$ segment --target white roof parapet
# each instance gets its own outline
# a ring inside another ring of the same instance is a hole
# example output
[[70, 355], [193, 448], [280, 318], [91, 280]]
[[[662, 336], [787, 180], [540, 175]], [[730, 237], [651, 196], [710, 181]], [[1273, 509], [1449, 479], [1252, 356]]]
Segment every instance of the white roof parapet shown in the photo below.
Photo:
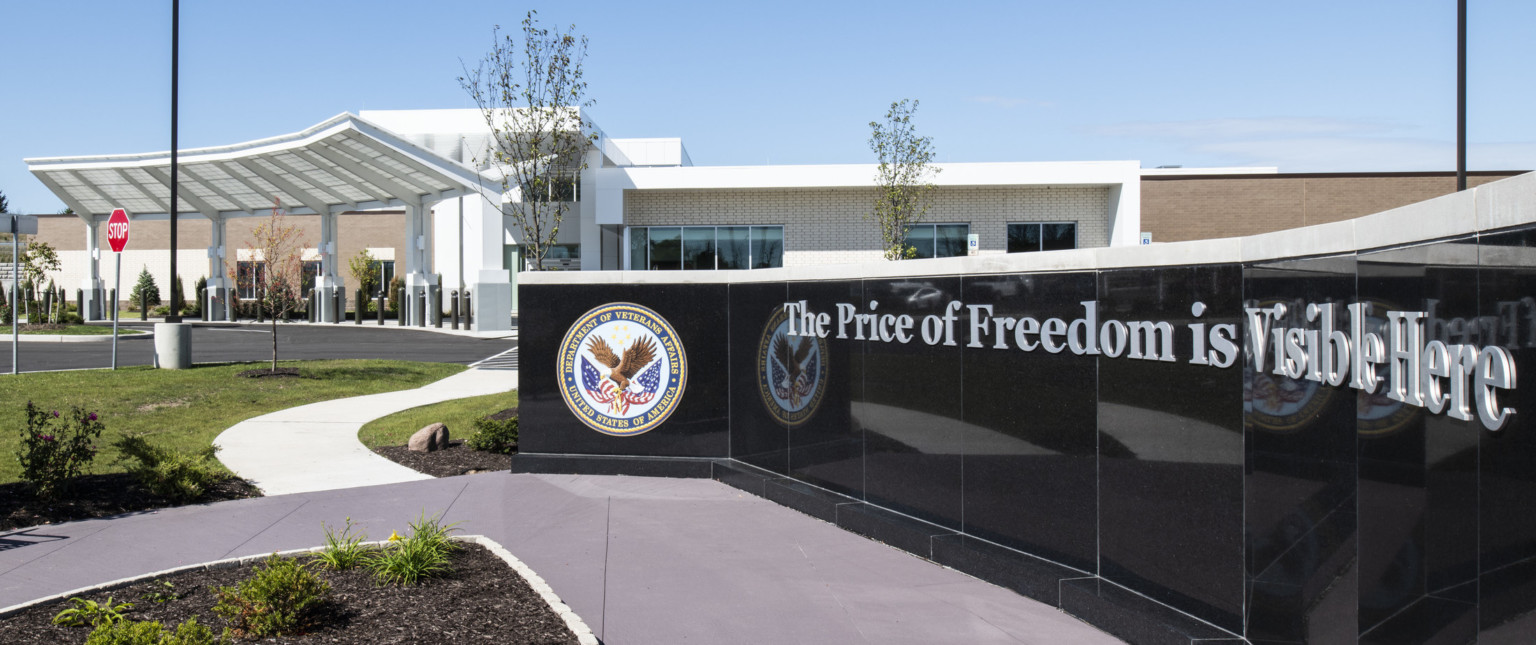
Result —
[[517, 277], [521, 285], [565, 284], [736, 283], [834, 280], [1100, 270], [1222, 264], [1271, 264], [1303, 258], [1344, 257], [1386, 249], [1397, 249], [1396, 261], [1407, 256], [1426, 263], [1445, 266], [1530, 266], [1536, 255], [1523, 249], [1476, 244], [1474, 236], [1486, 232], [1536, 225], [1536, 171], [1362, 217], [1248, 236], [1128, 246], [863, 263], [799, 266], [756, 270], [523, 272]]
[[[877, 167], [873, 164], [845, 164], [840, 165], [703, 166], [606, 168], [599, 170], [601, 181], [606, 188], [653, 190], [680, 189], [745, 189], [874, 187]], [[938, 186], [1081, 185], [1122, 185], [1139, 181], [1139, 163], [1134, 161], [1106, 161], [1102, 162], [1017, 162], [995, 163], [943, 163], [934, 165], [942, 170], [932, 180]]]
[[[297, 213], [366, 209], [407, 205], [421, 206], [424, 197], [442, 198], [488, 190], [490, 186], [470, 167], [437, 154], [351, 113], [343, 113], [300, 132], [231, 145], [182, 150], [178, 154], [178, 213], [199, 213], [208, 217], [256, 214], [270, 209], [275, 196]], [[25, 159], [30, 171], [81, 216], [103, 217], [116, 208], [124, 208], [137, 218], [155, 219], [168, 217], [170, 152]]]

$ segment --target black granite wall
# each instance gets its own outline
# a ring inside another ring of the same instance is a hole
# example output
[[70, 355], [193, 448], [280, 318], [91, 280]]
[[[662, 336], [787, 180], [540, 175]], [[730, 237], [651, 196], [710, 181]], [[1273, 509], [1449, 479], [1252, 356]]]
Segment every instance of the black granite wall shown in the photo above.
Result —
[[[1381, 332], [1385, 310], [1429, 312], [1427, 337], [1509, 349], [1519, 374], [1536, 374], [1536, 230], [1522, 230], [1346, 256], [1262, 263], [1047, 273], [781, 283], [522, 286], [522, 450], [520, 470], [550, 470], [546, 458], [575, 459], [565, 467], [582, 472], [581, 458], [707, 459], [750, 465], [762, 476], [822, 496], [826, 517], [842, 523], [842, 513], [880, 512], [918, 527], [903, 547], [964, 569], [956, 544], [992, 559], [972, 572], [1060, 605], [1133, 642], [1187, 639], [1243, 639], [1253, 643], [1536, 643], [1536, 383], [1515, 388], [1501, 403], [1521, 411], [1498, 431], [1387, 399], [1383, 385], [1370, 393], [1274, 373], [1274, 357], [1258, 366], [1247, 351], [1229, 367], [1198, 363], [1196, 337], [1220, 325], [1231, 325], [1238, 346], [1247, 347], [1246, 307], [1287, 306], [1286, 326], [1317, 330], [1321, 320], [1304, 321], [1307, 304], [1336, 303], [1336, 328], [1349, 329], [1348, 303], [1372, 303], [1364, 328]], [[1162, 321], [1172, 325], [1174, 361], [1019, 349], [989, 326], [981, 347], [971, 346], [970, 311], [960, 311], [955, 344], [827, 338], [790, 413], [773, 406], [768, 352], [788, 301], [836, 316], [838, 302], [881, 315], [942, 316], [951, 300], [990, 308], [993, 318], [1082, 319], [1087, 302], [1098, 322]], [[616, 437], [593, 432], [574, 418], [556, 388], [556, 346], [578, 315], [610, 302], [634, 302], [650, 307], [676, 327], [691, 364], [687, 394], [667, 423], [641, 436]], [[1021, 567], [1051, 579], [1011, 585], [999, 571]], [[1139, 620], [1163, 623], [1162, 632], [1124, 626]], [[1136, 608], [1099, 611], [1092, 601]]]

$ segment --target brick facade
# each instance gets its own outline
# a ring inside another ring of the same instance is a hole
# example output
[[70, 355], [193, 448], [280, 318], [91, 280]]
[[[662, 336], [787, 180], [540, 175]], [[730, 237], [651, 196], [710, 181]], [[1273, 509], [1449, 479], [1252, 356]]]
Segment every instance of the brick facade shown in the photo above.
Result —
[[[882, 258], [878, 226], [864, 217], [873, 210], [874, 189], [807, 189], [801, 190], [723, 189], [719, 190], [632, 190], [625, 193], [625, 222], [632, 226], [739, 225], [751, 224], [784, 225], [785, 266], [797, 266], [876, 261]], [[1006, 250], [1006, 224], [1013, 222], [1077, 222], [1078, 247], [1100, 247], [1109, 245], [1109, 189], [1104, 187], [1073, 187], [942, 187], [935, 190], [924, 223], [969, 223], [971, 233], [979, 235], [981, 254], [1002, 253]]]
[[[1455, 173], [1341, 173], [1337, 174], [1294, 174], [1209, 176], [1189, 175], [1149, 176], [1142, 181], [1142, 230], [1152, 232], [1154, 242], [1166, 242], [1244, 236], [1356, 218], [1455, 192]], [[1470, 187], [1520, 174], [1516, 172], [1470, 172], [1467, 183]]]

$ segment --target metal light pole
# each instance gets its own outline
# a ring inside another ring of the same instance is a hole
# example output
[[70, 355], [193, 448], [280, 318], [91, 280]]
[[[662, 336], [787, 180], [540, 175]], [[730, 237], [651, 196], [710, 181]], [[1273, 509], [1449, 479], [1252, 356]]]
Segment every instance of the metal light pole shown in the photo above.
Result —
[[1466, 0], [1458, 0], [1457, 105], [1457, 191], [1464, 191], [1466, 187], [1466, 28], [1467, 4]]
[[19, 240], [20, 230], [19, 219], [13, 214], [11, 218], [12, 255], [13, 261], [13, 285], [11, 298], [12, 336], [12, 375], [19, 374], [19, 358], [18, 354], [19, 340], [19, 319], [20, 313], [16, 308], [20, 304], [19, 289]]
[[172, 295], [167, 323], [181, 323], [179, 296], [176, 287], [178, 283], [177, 257], [178, 165], [178, 148], [177, 133], [178, 111], [179, 41], [179, 0], [172, 0], [171, 87], [170, 176], [169, 225], [170, 247], [170, 289]]

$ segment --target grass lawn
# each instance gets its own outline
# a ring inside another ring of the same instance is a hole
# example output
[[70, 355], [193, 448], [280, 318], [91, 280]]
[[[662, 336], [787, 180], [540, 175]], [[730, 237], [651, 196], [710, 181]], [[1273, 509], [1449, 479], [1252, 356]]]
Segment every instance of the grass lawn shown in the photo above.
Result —
[[451, 437], [458, 440], [467, 440], [474, 432], [474, 420], [492, 414], [504, 409], [518, 406], [518, 391], [510, 392], [453, 400], [410, 409], [372, 421], [364, 426], [359, 433], [360, 440], [369, 447], [404, 445], [415, 432], [432, 423], [441, 422], [447, 426]]
[[147, 367], [57, 372], [0, 376], [0, 484], [17, 481], [20, 469], [14, 456], [25, 424], [25, 403], [30, 400], [45, 410], [65, 410], [74, 405], [97, 413], [105, 425], [92, 473], [123, 472], [111, 443], [122, 432], [145, 432], [153, 443], [191, 452], [208, 446], [221, 431], [250, 417], [318, 401], [415, 388], [464, 370], [463, 365], [376, 360], [328, 360], [324, 361], [280, 361], [280, 366], [300, 367], [304, 378], [241, 378], [236, 373], [269, 365], [262, 362], [195, 367], [187, 370], [158, 370]]
[[[59, 329], [23, 330], [18, 333], [25, 335], [112, 335], [112, 326], [90, 325], [68, 325]], [[133, 335], [145, 333], [141, 331], [119, 328], [119, 335]]]

